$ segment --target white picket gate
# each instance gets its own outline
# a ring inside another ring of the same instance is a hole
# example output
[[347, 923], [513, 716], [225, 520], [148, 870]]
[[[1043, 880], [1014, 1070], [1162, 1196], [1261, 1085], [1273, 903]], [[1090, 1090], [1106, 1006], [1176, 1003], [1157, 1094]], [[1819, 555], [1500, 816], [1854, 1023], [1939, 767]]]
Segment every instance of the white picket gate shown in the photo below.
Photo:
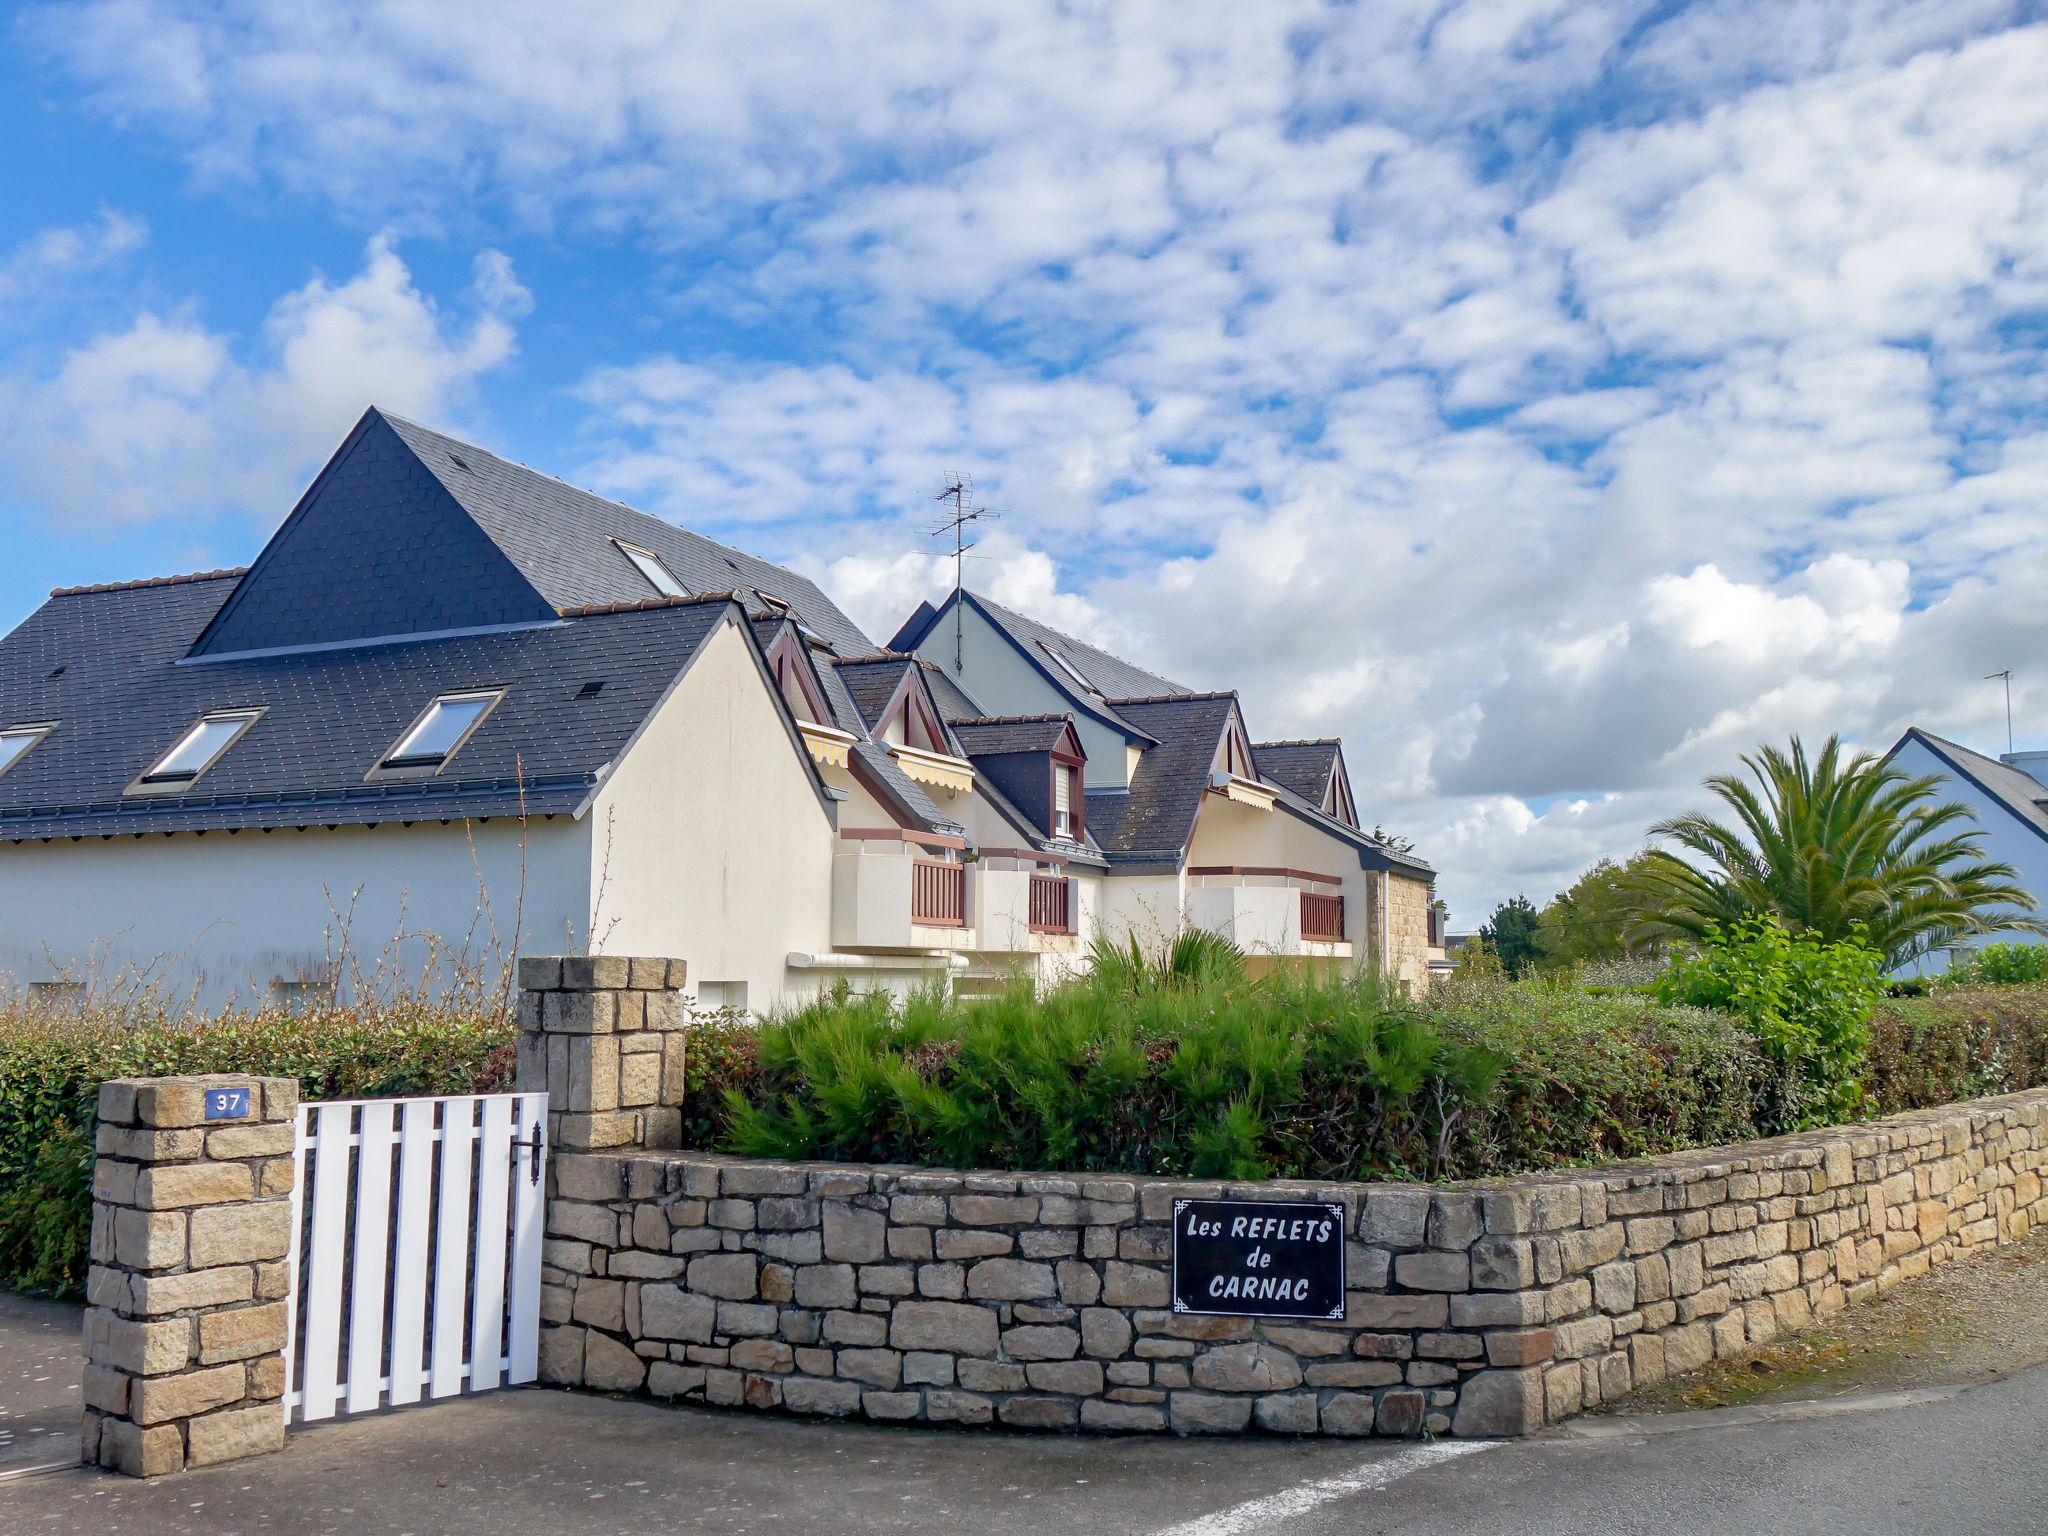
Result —
[[288, 1423], [304, 1422], [533, 1381], [536, 1377], [547, 1095], [538, 1093], [308, 1103], [301, 1106], [297, 1137], [289, 1338], [285, 1356]]

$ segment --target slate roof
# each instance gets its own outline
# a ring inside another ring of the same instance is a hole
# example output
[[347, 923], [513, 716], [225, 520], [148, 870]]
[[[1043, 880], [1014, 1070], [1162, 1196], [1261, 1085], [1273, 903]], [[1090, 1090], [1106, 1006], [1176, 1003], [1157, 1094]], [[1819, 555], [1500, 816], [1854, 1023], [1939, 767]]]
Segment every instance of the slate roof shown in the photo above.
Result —
[[1263, 779], [1286, 787], [1305, 800], [1320, 807], [1326, 795], [1341, 752], [1341, 744], [1334, 739], [1253, 743], [1254, 761]]
[[[956, 595], [957, 599], [971, 604], [1009, 638], [1029, 663], [1082, 711], [1149, 744], [1150, 739], [1109, 703], [1107, 695], [1186, 694], [1189, 690], [1031, 619], [969, 590]], [[923, 602], [891, 641], [891, 650], [912, 651], [941, 623], [956, 598], [952, 596], [937, 610]], [[1092, 685], [1092, 690], [1079, 687], [1047, 651], [1055, 652]]]
[[939, 668], [928, 667], [925, 672], [925, 679], [942, 720], [949, 722], [955, 719], [977, 718], [986, 712], [961, 686], [950, 674]]
[[[1177, 861], [1188, 844], [1224, 729], [1236, 705], [1235, 694], [1223, 693], [1112, 702], [1119, 713], [1159, 742], [1141, 754], [1123, 805], [1112, 809], [1113, 829], [1096, 828], [1097, 840], [1114, 863]], [[1086, 800], [1089, 822], [1096, 823], [1098, 801], [1108, 799], [1091, 789]]]
[[832, 662], [860, 716], [864, 735], [881, 729], [883, 712], [901, 685], [905, 673], [919, 664], [909, 656], [869, 655], [854, 659], [838, 658]]
[[[0, 776], [0, 842], [46, 837], [384, 822], [518, 814], [544, 815], [576, 812], [715, 627], [738, 614], [728, 599], [675, 603], [506, 631], [276, 655], [181, 661], [234, 586], [231, 577], [53, 597], [0, 643], [0, 723], [56, 722], [50, 734]], [[439, 693], [501, 687], [506, 693], [440, 775], [423, 781], [364, 781], [398, 738]], [[251, 708], [265, 712], [197, 782], [179, 794], [124, 795], [124, 791], [206, 712]]]
[[1044, 753], [1053, 749], [1073, 722], [1068, 714], [1043, 714], [1028, 716], [982, 717], [951, 720], [949, 726], [969, 757], [1017, 753]]
[[1986, 794], [2039, 836], [2048, 839], [2048, 787], [2020, 769], [1913, 726], [1891, 750], [1894, 754], [1906, 739], [1915, 739], [1960, 777]]

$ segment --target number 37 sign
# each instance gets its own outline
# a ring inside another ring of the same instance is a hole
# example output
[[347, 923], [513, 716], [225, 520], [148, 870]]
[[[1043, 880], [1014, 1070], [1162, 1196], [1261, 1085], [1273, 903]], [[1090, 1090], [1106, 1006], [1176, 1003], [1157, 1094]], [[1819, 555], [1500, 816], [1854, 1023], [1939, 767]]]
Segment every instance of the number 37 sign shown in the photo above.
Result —
[[247, 1085], [224, 1088], [211, 1088], [204, 1091], [204, 1117], [207, 1121], [247, 1118], [251, 1110], [251, 1088]]

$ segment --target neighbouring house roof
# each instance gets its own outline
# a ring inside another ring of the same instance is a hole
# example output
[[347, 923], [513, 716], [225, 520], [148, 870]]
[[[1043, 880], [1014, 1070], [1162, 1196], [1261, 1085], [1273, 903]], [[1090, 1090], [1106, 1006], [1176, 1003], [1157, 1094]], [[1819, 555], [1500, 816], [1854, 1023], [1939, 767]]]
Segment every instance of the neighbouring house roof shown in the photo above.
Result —
[[360, 420], [197, 641], [199, 652], [219, 654], [552, 620], [561, 614], [643, 600], [657, 594], [615, 540], [651, 551], [691, 595], [739, 589], [751, 609], [763, 594], [787, 603], [803, 625], [843, 651], [872, 649], [866, 636], [807, 578], [373, 407]]
[[884, 723], [884, 713], [902, 685], [905, 674], [918, 669], [916, 658], [905, 655], [876, 654], [834, 659], [833, 664], [859, 714], [864, 734], [879, 731]]
[[1261, 777], [1272, 783], [1284, 786], [1311, 803], [1320, 806], [1329, 790], [1331, 778], [1341, 757], [1341, 743], [1334, 738], [1253, 743], [1253, 756]]
[[[912, 651], [939, 625], [956, 600], [968, 603], [1009, 639], [1020, 655], [1081, 711], [1145, 743], [1151, 739], [1110, 704], [1110, 697], [1125, 695], [1185, 694], [1187, 689], [1022, 615], [974, 592], [964, 591], [949, 596], [938, 609], [924, 602], [891, 641], [891, 650]], [[1087, 682], [1083, 688], [1069, 672], [1069, 668]]]
[[1914, 726], [1908, 729], [1887, 755], [1888, 759], [1909, 740], [1916, 740], [1963, 781], [1977, 788], [2041, 838], [2048, 839], [2048, 788], [2023, 770]]
[[986, 713], [950, 674], [941, 669], [928, 667], [924, 675], [942, 719], [950, 722], [956, 719], [981, 717]]
[[[719, 624], [741, 620], [726, 597], [637, 605], [535, 627], [294, 653], [184, 661], [195, 636], [212, 620], [235, 585], [231, 576], [55, 595], [0, 643], [0, 723], [54, 722], [50, 734], [0, 776], [0, 840], [303, 826], [576, 813]], [[489, 688], [505, 694], [439, 774], [423, 780], [366, 779], [437, 695]], [[205, 713], [245, 709], [265, 711], [190, 788], [176, 794], [123, 794]]]

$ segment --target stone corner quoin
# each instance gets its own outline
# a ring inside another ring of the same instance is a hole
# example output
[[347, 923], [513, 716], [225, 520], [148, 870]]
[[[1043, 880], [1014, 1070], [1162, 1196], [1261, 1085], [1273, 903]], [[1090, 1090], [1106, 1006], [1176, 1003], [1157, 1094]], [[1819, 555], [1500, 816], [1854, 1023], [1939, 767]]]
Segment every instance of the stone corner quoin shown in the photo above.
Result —
[[[755, 1161], [686, 1151], [558, 1151], [543, 1254], [542, 1378], [597, 1390], [802, 1414], [1049, 1430], [1490, 1437], [1526, 1434], [1644, 1385], [1754, 1347], [1966, 1252], [2019, 1238], [2048, 1218], [2042, 1186], [2048, 1089], [1862, 1125], [1612, 1167], [1462, 1186], [1230, 1184], [1120, 1176], [1034, 1175]], [[1346, 1213], [1346, 1303], [1341, 1321], [1180, 1315], [1171, 1310], [1170, 1226], [1176, 1198], [1334, 1201]]]

